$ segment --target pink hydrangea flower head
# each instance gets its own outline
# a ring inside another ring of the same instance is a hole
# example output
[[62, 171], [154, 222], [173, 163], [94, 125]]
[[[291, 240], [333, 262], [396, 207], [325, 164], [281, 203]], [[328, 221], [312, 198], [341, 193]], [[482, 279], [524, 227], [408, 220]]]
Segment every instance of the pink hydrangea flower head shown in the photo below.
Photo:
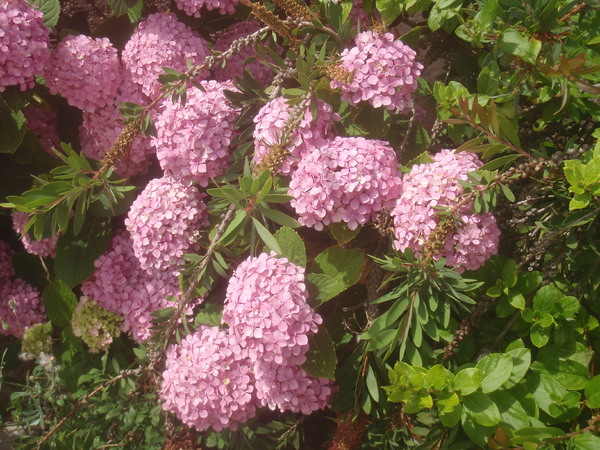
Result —
[[233, 336], [218, 327], [202, 327], [190, 334], [178, 345], [172, 345], [166, 352], [166, 369], [163, 374], [162, 388], [160, 394], [163, 409], [174, 413], [183, 423], [201, 432], [212, 427], [216, 432], [226, 428], [236, 430], [238, 426], [254, 416], [256, 412], [254, 393], [254, 378], [252, 369], [241, 347]]
[[121, 69], [117, 51], [107, 38], [93, 38], [83, 35], [70, 35], [63, 39], [52, 52], [45, 75], [47, 85], [52, 94], [59, 94], [67, 99], [68, 103], [87, 112], [92, 112], [109, 104], [113, 101], [121, 82]]
[[200, 82], [206, 91], [191, 87], [188, 91], [186, 104], [174, 103], [169, 99], [165, 100], [163, 107], [155, 123], [157, 134], [151, 141], [164, 172], [184, 183], [195, 182], [202, 186], [207, 186], [211, 178], [221, 175], [227, 167], [230, 155], [229, 148], [234, 135], [234, 123], [240, 111], [230, 106], [224, 94], [224, 90], [235, 90], [233, 84], [229, 82], [222, 83], [213, 80]]
[[461, 214], [459, 218], [461, 223], [456, 232], [447, 238], [444, 247], [445, 255], [449, 266], [456, 267], [458, 272], [466, 270], [474, 270], [484, 265], [486, 260], [497, 253], [500, 239], [500, 231], [498, 227], [494, 216], [490, 213], [483, 213], [481, 214]]
[[[401, 251], [411, 248], [416, 255], [420, 255], [423, 247], [438, 224], [439, 207], [452, 207], [460, 198], [464, 188], [458, 182], [468, 180], [467, 173], [478, 169], [482, 165], [476, 154], [445, 149], [433, 156], [434, 161], [428, 164], [414, 165], [410, 173], [405, 175], [402, 182], [402, 191], [391, 213], [394, 219], [395, 248]], [[444, 247], [444, 252], [436, 255], [436, 259], [445, 257], [448, 265], [455, 267], [460, 271], [478, 268], [491, 256], [497, 252], [500, 233], [492, 214], [472, 214], [472, 202], [463, 206], [459, 212], [459, 225], [456, 232], [447, 236]]]
[[201, 11], [202, 7], [206, 7], [207, 10], [218, 10], [222, 14], [233, 14], [239, 1], [240, 0], [175, 0], [177, 8], [183, 11], [189, 16], [193, 16], [197, 18], [201, 16]]
[[[186, 60], [190, 60], [192, 65], [200, 65], [210, 53], [206, 41], [193, 31], [182, 23], [178, 21], [175, 15], [161, 12], [149, 15], [147, 19], [139, 24], [136, 30], [124, 48], [122, 54], [122, 61], [128, 77], [135, 83], [140, 85], [144, 94], [154, 98], [159, 92], [161, 86], [157, 77], [163, 73], [163, 67], [169, 67], [180, 72], [185, 72], [187, 68]], [[204, 77], [208, 76], [208, 71], [205, 71]]]
[[41, 323], [47, 321], [39, 291], [34, 287], [20, 279], [15, 279], [10, 281], [6, 281], [0, 284], [0, 320], [2, 323], [0, 326], [0, 335], [10, 335], [21, 338], [27, 328], [34, 324]]
[[43, 74], [45, 66], [49, 56], [49, 30], [44, 24], [42, 12], [30, 3], [24, 0], [5, 0], [0, 3], [0, 92], [4, 91], [6, 86], [17, 85], [23, 90], [34, 86], [34, 76]]
[[12, 214], [13, 228], [15, 232], [21, 235], [21, 240], [26, 251], [31, 254], [43, 257], [50, 257], [54, 258], [56, 255], [56, 251], [59, 235], [58, 233], [54, 236], [35, 241], [34, 241], [28, 233], [22, 234], [29, 219], [29, 214], [25, 212], [13, 212]]
[[392, 111], [402, 111], [413, 106], [412, 95], [417, 87], [417, 80], [423, 66], [415, 60], [416, 52], [400, 41], [395, 40], [392, 33], [381, 34], [374, 31], [363, 31], [356, 36], [356, 46], [350, 49], [345, 49], [340, 56], [341, 60], [340, 69], [348, 76], [336, 77], [331, 81], [331, 88], [342, 90], [342, 100], [347, 101], [354, 106], [361, 101], [367, 101], [375, 107], [383, 106]]
[[[143, 270], [133, 251], [133, 243], [126, 231], [118, 231], [113, 238], [107, 252], [95, 261], [95, 270], [91, 277], [83, 283], [81, 289], [83, 294], [94, 300], [100, 306], [116, 314], [123, 316], [122, 331], [128, 331], [136, 341], [143, 342], [151, 336], [151, 329], [152, 313], [159, 309], [176, 305], [167, 299], [168, 296], [180, 297], [179, 281], [172, 272], [159, 272], [151, 274]], [[191, 307], [201, 300], [196, 298], [185, 313], [191, 313]]]
[[373, 219], [374, 215], [384, 208], [391, 208], [399, 194], [401, 180], [396, 161], [396, 154], [386, 141], [370, 140], [360, 137], [338, 137], [332, 140], [318, 142], [311, 152], [301, 160], [296, 171], [292, 173], [288, 194], [293, 197], [291, 204], [298, 214], [300, 223], [318, 230], [331, 223], [346, 222], [351, 230]]
[[[243, 47], [228, 60], [225, 67], [219, 67], [215, 69], [215, 79], [219, 81], [233, 80], [243, 75], [243, 71], [246, 70], [262, 85], [267, 85], [272, 81], [274, 74], [271, 69], [257, 60], [251, 62], [247, 64], [246, 60], [253, 57], [258, 57], [251, 44]], [[260, 29], [260, 24], [255, 21], [243, 21], [234, 24], [227, 28], [215, 41], [214, 50], [222, 52], [228, 50], [234, 41], [249, 35]]]
[[[289, 175], [296, 167], [299, 160], [309, 153], [316, 142], [325, 138], [332, 137], [331, 128], [334, 122], [340, 120], [339, 114], [335, 113], [330, 105], [318, 99], [318, 104], [317, 108], [318, 112], [317, 119], [313, 118], [309, 105], [306, 109], [286, 149], [288, 153], [281, 165], [280, 172], [284, 175]], [[284, 97], [279, 97], [265, 104], [260, 110], [254, 119], [255, 126], [254, 135], [255, 152], [252, 161], [259, 166], [272, 150], [271, 145], [281, 143], [285, 126], [290, 116], [291, 107]]]
[[60, 148], [60, 139], [58, 133], [57, 115], [56, 110], [49, 108], [43, 108], [31, 103], [23, 111], [26, 121], [27, 126], [31, 132], [39, 138], [41, 147], [48, 154], [55, 156], [52, 148]]
[[296, 365], [279, 365], [272, 362], [257, 362], [254, 367], [254, 371], [256, 378], [256, 396], [260, 405], [265, 406], [272, 410], [287, 411], [308, 415], [317, 410], [324, 409], [328, 404], [334, 391], [333, 381], [323, 378], [317, 378], [309, 375], [300, 367]]
[[229, 281], [226, 296], [222, 320], [230, 325], [230, 332], [236, 336], [241, 344], [249, 350], [249, 355], [252, 360], [272, 361], [277, 364], [302, 364], [306, 359], [305, 355], [309, 347], [308, 336], [318, 331], [318, 326], [322, 321], [321, 317], [312, 310], [307, 302], [307, 292], [304, 282], [304, 269], [290, 262], [285, 258], [277, 258], [274, 253], [269, 254], [263, 253], [257, 257], [250, 257], [238, 266]]
[[200, 194], [194, 186], [186, 185], [167, 176], [150, 181], [132, 204], [125, 223], [126, 227], [130, 231], [134, 252], [144, 270], [151, 272], [160, 271], [177, 272], [177, 267], [183, 263], [183, 254], [198, 250], [197, 238], [200, 228], [208, 224], [207, 208]]
[[14, 252], [8, 242], [0, 240], [0, 285], [5, 282], [11, 279], [15, 274], [14, 268], [12, 262], [12, 256]]

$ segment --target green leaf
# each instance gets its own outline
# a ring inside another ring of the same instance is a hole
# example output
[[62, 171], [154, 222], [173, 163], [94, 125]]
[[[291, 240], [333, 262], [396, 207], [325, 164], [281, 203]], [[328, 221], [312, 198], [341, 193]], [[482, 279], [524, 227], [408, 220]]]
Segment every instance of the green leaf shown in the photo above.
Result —
[[585, 450], [600, 449], [600, 437], [595, 435], [590, 432], [585, 433], [579, 434], [573, 437], [570, 442], [573, 445], [568, 448], [575, 450]]
[[116, 16], [120, 16], [127, 13], [128, 9], [136, 5], [136, 0], [108, 0], [109, 5]]
[[286, 214], [280, 211], [261, 207], [257, 208], [260, 213], [265, 215], [269, 219], [280, 225], [287, 227], [293, 228], [297, 228], [301, 226], [299, 222]]
[[430, 368], [427, 373], [426, 377], [427, 381], [432, 388], [436, 390], [441, 390], [444, 385], [445, 385], [446, 381], [446, 369], [442, 365], [438, 364]]
[[59, 0], [29, 0], [29, 2], [33, 4], [38, 6], [44, 17], [44, 22], [47, 27], [51, 28], [56, 26], [58, 22], [60, 14], [61, 9]]
[[322, 303], [333, 298], [358, 281], [362, 272], [364, 265], [364, 255], [358, 249], [345, 249], [338, 247], [332, 247], [322, 252], [315, 258], [313, 266], [313, 272], [307, 276], [307, 280], [313, 284], [318, 290], [317, 299]]
[[588, 383], [589, 375], [589, 370], [585, 365], [573, 360], [560, 357], [557, 351], [550, 347], [540, 351], [537, 356], [537, 361], [531, 365], [531, 369], [540, 373], [546, 374], [559, 383], [567, 390], [578, 390], [583, 389]]
[[500, 422], [501, 418], [499, 410], [497, 406], [493, 401], [491, 397], [479, 392], [475, 392], [471, 394], [463, 397], [463, 410], [466, 415], [473, 419], [473, 421], [482, 426], [495, 426]]
[[42, 295], [43, 302], [46, 313], [53, 324], [61, 328], [67, 328], [70, 324], [71, 316], [77, 305], [77, 300], [75, 295], [72, 291], [69, 286], [59, 279], [56, 279], [45, 288]]
[[586, 403], [589, 408], [600, 408], [600, 374], [589, 380], [589, 381], [586, 385], [585, 389]]
[[533, 300], [533, 309], [542, 313], [547, 313], [552, 314], [557, 312], [556, 302], [560, 300], [564, 295], [560, 289], [553, 283], [547, 285], [540, 288], [536, 294]]
[[550, 335], [551, 328], [542, 326], [539, 321], [532, 324], [530, 336], [532, 342], [536, 347], [540, 348], [544, 346], [548, 343]]
[[343, 246], [351, 241], [357, 236], [360, 231], [360, 227], [358, 227], [354, 230], [350, 230], [345, 223], [341, 222], [342, 223], [333, 223], [328, 225], [327, 229], [333, 236], [337, 240], [338, 245]]
[[529, 427], [517, 430], [514, 432], [513, 443], [518, 444], [522, 444], [528, 442], [534, 442], [538, 443], [544, 440], [564, 435], [564, 431], [559, 428], [547, 427]]
[[514, 29], [511, 28], [504, 31], [497, 44], [500, 49], [506, 53], [520, 57], [524, 61], [531, 64], [535, 64], [538, 55], [541, 49], [542, 45], [541, 41], [534, 39], [529, 39]]
[[509, 425], [513, 429], [517, 430], [531, 425], [529, 418], [529, 415], [525, 409], [514, 396], [504, 390], [490, 393], [491, 398], [498, 407], [501, 417], [502, 422]]
[[525, 375], [529, 369], [531, 362], [531, 350], [526, 348], [516, 348], [506, 352], [511, 356], [513, 365], [512, 371], [510, 376], [508, 380], [504, 385], [507, 389], [517, 384]]
[[[496, 19], [498, 14], [499, 7], [498, 0], [486, 0], [483, 8], [479, 11], [475, 17], [475, 19], [478, 23], [479, 27], [482, 31], [486, 31], [492, 26]], [[493, 96], [495, 94], [488, 94]]]
[[489, 393], [497, 390], [510, 378], [513, 367], [513, 361], [511, 356], [506, 354], [492, 353], [483, 358], [477, 363], [476, 367], [480, 369], [482, 374], [481, 388], [483, 393]]
[[306, 267], [306, 248], [304, 242], [297, 232], [288, 227], [282, 227], [276, 232], [274, 236], [280, 247], [282, 256], [286, 257], [291, 262], [302, 267]]
[[377, 380], [373, 368], [369, 365], [367, 370], [367, 374], [365, 380], [368, 391], [371, 396], [375, 402], [379, 403], [379, 388]]
[[461, 418], [462, 412], [462, 405], [459, 404], [458, 406], [450, 411], [441, 410], [438, 412], [441, 423], [446, 426], [452, 428], [456, 426], [459, 422]]
[[463, 396], [468, 395], [476, 391], [480, 387], [483, 378], [483, 374], [479, 368], [467, 368], [463, 369], [457, 373], [454, 379], [454, 387], [460, 391]]
[[499, 89], [500, 71], [498, 64], [494, 61], [493, 63], [482, 68], [477, 81], [477, 89], [478, 93], [483, 94], [490, 96], [496, 95]]
[[505, 264], [502, 271], [502, 279], [505, 285], [510, 288], [516, 284], [517, 280], [517, 263], [513, 260], [508, 260]]
[[541, 374], [537, 372], [531, 372], [526, 379], [527, 386], [529, 391], [534, 397], [539, 408], [554, 417], [557, 416], [551, 412], [551, 407], [554, 406], [566, 396], [568, 392], [560, 383], [547, 374]]
[[25, 123], [25, 118], [20, 109], [14, 109], [10, 107], [4, 99], [0, 96], [0, 131], [0, 153], [14, 153], [19, 147], [23, 141], [27, 130]]
[[57, 248], [57, 253], [54, 266], [56, 275], [70, 287], [77, 285], [86, 279], [93, 273], [95, 260], [105, 252], [108, 246], [111, 235], [111, 224], [109, 218], [103, 218], [89, 217], [78, 236], [74, 236], [72, 228], [61, 235], [58, 241]]
[[281, 254], [281, 249], [277, 241], [271, 233], [256, 219], [252, 216], [252, 220], [255, 228], [262, 240], [268, 248], [274, 251], [279, 254]]
[[335, 379], [336, 355], [333, 342], [326, 328], [322, 325], [316, 334], [309, 336], [309, 350], [306, 355], [307, 359], [302, 368], [309, 374], [316, 377]]
[[584, 184], [584, 177], [583, 173], [584, 165], [578, 160], [566, 160], [564, 163], [564, 172], [568, 182], [573, 186], [579, 186]]
[[380, 12], [382, 21], [386, 24], [390, 24], [399, 17], [403, 10], [403, 4], [397, 0], [377, 0], [376, 5], [378, 11]]

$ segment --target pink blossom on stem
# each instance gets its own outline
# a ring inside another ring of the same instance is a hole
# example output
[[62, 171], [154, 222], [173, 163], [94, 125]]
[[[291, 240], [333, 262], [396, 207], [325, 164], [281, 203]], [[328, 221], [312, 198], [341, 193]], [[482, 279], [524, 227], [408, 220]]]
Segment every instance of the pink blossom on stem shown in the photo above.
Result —
[[24, 0], [5, 0], [0, 2], [0, 92], [4, 91], [6, 86], [17, 85], [23, 90], [34, 86], [34, 76], [43, 74], [45, 66], [49, 56], [49, 29], [45, 26], [42, 12], [30, 3]]
[[368, 140], [361, 137], [338, 137], [333, 140], [318, 142], [310, 153], [301, 160], [296, 171], [292, 174], [288, 194], [293, 197], [291, 204], [298, 214], [300, 223], [318, 230], [331, 223], [345, 222], [351, 230], [371, 220], [382, 208], [391, 208], [400, 192], [400, 173], [397, 167], [396, 154], [386, 141]]
[[45, 75], [47, 85], [51, 93], [60, 95], [66, 98], [69, 104], [88, 112], [93, 112], [111, 103], [114, 98], [121, 83], [121, 69], [117, 51], [107, 38], [93, 38], [83, 35], [71, 35], [64, 38], [52, 52]]
[[38, 290], [21, 279], [14, 279], [0, 283], [0, 335], [11, 335], [21, 338], [27, 328], [34, 324], [41, 323], [47, 320], [44, 311], [44, 307]]
[[50, 257], [54, 258], [56, 255], [56, 249], [59, 236], [59, 232], [54, 236], [34, 241], [28, 233], [22, 234], [29, 219], [29, 214], [25, 212], [13, 212], [12, 214], [13, 228], [17, 233], [21, 235], [21, 240], [25, 249], [28, 253], [43, 257]]

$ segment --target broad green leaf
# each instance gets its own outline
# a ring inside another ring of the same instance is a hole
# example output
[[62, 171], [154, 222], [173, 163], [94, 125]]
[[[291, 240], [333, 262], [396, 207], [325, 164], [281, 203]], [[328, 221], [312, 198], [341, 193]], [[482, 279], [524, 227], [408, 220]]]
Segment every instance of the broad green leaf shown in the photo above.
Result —
[[376, 335], [369, 343], [368, 348], [369, 351], [374, 351], [388, 346], [394, 339], [397, 333], [397, 330], [391, 329], [389, 330], [385, 330]]
[[451, 428], [456, 426], [460, 421], [462, 413], [462, 405], [458, 404], [457, 407], [448, 412], [443, 410], [438, 411], [440, 421], [444, 425]]
[[528, 442], [539, 442], [555, 437], [564, 435], [564, 431], [559, 428], [547, 427], [528, 427], [526, 428], [522, 428], [514, 432], [513, 443], [518, 444], [522, 444]]
[[402, 3], [397, 0], [377, 0], [376, 3], [377, 10], [380, 12], [382, 21], [387, 24], [391, 24], [402, 13], [403, 9]]
[[[496, 19], [498, 14], [498, 0], [486, 0], [483, 8], [479, 11], [475, 17], [475, 19], [478, 23], [481, 30], [486, 31], [492, 26]], [[494, 95], [495, 93], [489, 95]]]
[[315, 286], [318, 290], [317, 299], [322, 303], [333, 298], [358, 281], [362, 272], [364, 265], [364, 255], [358, 249], [345, 249], [337, 247], [332, 247], [322, 252], [315, 258], [313, 266], [313, 272], [307, 276], [307, 280]]
[[560, 358], [556, 352], [548, 351], [540, 351], [537, 356], [538, 360], [531, 365], [531, 369], [540, 373], [546, 374], [559, 383], [567, 390], [577, 390], [584, 389], [588, 382], [589, 378], [589, 371], [587, 367], [574, 360]]
[[342, 223], [333, 223], [327, 226], [328, 231], [330, 232], [337, 241], [338, 245], [343, 246], [351, 241], [357, 236], [360, 231], [360, 227], [358, 227], [354, 230], [350, 230], [345, 223], [341, 222]]
[[534, 322], [531, 327], [530, 337], [532, 342], [536, 347], [540, 348], [544, 346], [548, 343], [550, 336], [551, 328], [543, 326], [540, 322]]
[[377, 380], [373, 369], [369, 364], [367, 371], [366, 379], [365, 380], [368, 391], [371, 396], [375, 402], [379, 402], [379, 388]]
[[306, 267], [306, 250], [304, 242], [297, 232], [288, 227], [282, 227], [274, 235], [281, 249], [281, 255], [287, 258], [291, 262], [302, 267]]
[[95, 269], [94, 264], [95, 260], [103, 254], [109, 245], [112, 230], [109, 218], [88, 217], [80, 233], [75, 237], [71, 228], [60, 236], [57, 245], [57, 252], [54, 266], [57, 277], [64, 282], [70, 287], [77, 285], [89, 277]]
[[531, 64], [535, 64], [538, 55], [541, 49], [542, 45], [541, 41], [533, 38], [529, 39], [516, 30], [509, 27], [502, 35], [498, 41], [497, 44], [500, 49], [506, 53], [520, 57], [524, 61]]
[[433, 398], [429, 393], [425, 392], [414, 392], [407, 400], [404, 405], [404, 410], [408, 413], [413, 414], [421, 411], [427, 409], [431, 409], [433, 406]]
[[441, 390], [444, 385], [445, 385], [446, 381], [446, 369], [441, 365], [439, 364], [432, 367], [428, 370], [426, 378], [428, 383], [433, 389], [437, 390]]
[[77, 305], [77, 299], [70, 287], [59, 279], [56, 279], [45, 288], [42, 295], [43, 302], [46, 313], [53, 324], [61, 328], [67, 328], [70, 324], [71, 316]]
[[60, 4], [60, 0], [29, 0], [29, 2], [33, 4], [38, 6], [44, 17], [44, 22], [46, 26], [50, 28], [55, 27], [58, 22], [61, 10]]
[[600, 375], [597, 375], [588, 382], [585, 387], [585, 394], [588, 408], [600, 408]]
[[505, 264], [502, 271], [502, 278], [504, 285], [510, 288], [516, 285], [517, 279], [517, 263], [513, 260], [508, 260]]
[[571, 449], [576, 450], [591, 450], [600, 448], [600, 437], [595, 435], [590, 432], [579, 434], [571, 438], [570, 442], [572, 445]]
[[463, 412], [478, 424], [484, 426], [496, 426], [501, 420], [499, 409], [490, 396], [479, 392], [475, 392], [471, 394], [463, 397]]
[[557, 381], [547, 374], [541, 374], [537, 372], [531, 372], [526, 378], [526, 382], [530, 393], [532, 393], [539, 407], [545, 412], [553, 416], [555, 416], [551, 411], [551, 406], [561, 401], [567, 395], [568, 391]]
[[486, 356], [478, 362], [476, 367], [481, 370], [482, 375], [481, 388], [483, 393], [489, 393], [497, 390], [510, 378], [513, 367], [513, 361], [511, 356], [506, 354], [493, 353]]
[[556, 302], [561, 299], [564, 295], [560, 289], [553, 283], [547, 285], [540, 288], [536, 294], [533, 300], [533, 309], [541, 312], [542, 313], [548, 313], [552, 314], [557, 312], [557, 309], [555, 305]]
[[533, 271], [531, 272], [526, 272], [519, 274], [518, 280], [515, 286], [515, 289], [522, 294], [526, 295], [532, 292], [541, 284], [542, 280], [542, 274], [538, 271]]
[[438, 395], [438, 407], [440, 411], [449, 412], [454, 410], [460, 406], [460, 399], [458, 395], [454, 392], [440, 392]]
[[514, 396], [504, 390], [491, 393], [490, 395], [495, 404], [498, 406], [500, 413], [502, 422], [510, 426], [512, 429], [517, 430], [531, 425], [528, 413]]
[[312, 376], [331, 379], [335, 379], [336, 355], [333, 342], [326, 328], [322, 325], [316, 334], [309, 336], [309, 350], [306, 355], [307, 360], [301, 367]]
[[529, 369], [531, 362], [531, 350], [527, 348], [516, 348], [506, 352], [511, 356], [513, 365], [512, 371], [510, 376], [504, 386], [507, 388], [509, 388], [515, 385], [520, 381], [521, 381]]
[[498, 91], [499, 87], [500, 71], [498, 64], [494, 61], [493, 63], [482, 68], [477, 81], [477, 89], [478, 93], [487, 95], [491, 96], [495, 95]]
[[567, 180], [571, 185], [575, 186], [579, 186], [584, 184], [584, 165], [579, 160], [575, 160], [571, 159], [564, 162], [564, 170]]
[[467, 368], [463, 369], [457, 373], [454, 379], [454, 387], [460, 391], [463, 396], [468, 395], [476, 391], [480, 387], [483, 378], [483, 374], [479, 368]]

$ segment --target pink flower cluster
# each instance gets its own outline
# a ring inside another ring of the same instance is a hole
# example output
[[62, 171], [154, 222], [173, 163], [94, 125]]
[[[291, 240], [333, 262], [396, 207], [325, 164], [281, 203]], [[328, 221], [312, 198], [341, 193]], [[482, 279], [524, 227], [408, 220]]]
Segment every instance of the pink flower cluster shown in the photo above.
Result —
[[139, 261], [142, 268], [148, 272], [165, 271], [172, 273], [178, 273], [178, 266], [184, 262], [182, 257], [184, 253], [192, 252], [198, 249], [197, 242], [199, 229], [208, 224], [207, 208], [195, 186], [185, 185], [168, 176], [164, 176], [150, 181], [131, 206], [125, 223], [131, 234], [134, 252]]
[[303, 157], [291, 178], [288, 194], [293, 197], [291, 204], [299, 216], [300, 223], [320, 231], [324, 225], [345, 221], [350, 229], [354, 229], [372, 219], [373, 215], [383, 208], [391, 208], [400, 191], [400, 173], [397, 168], [396, 154], [386, 141], [370, 140], [360, 137], [338, 137], [333, 140], [319, 142], [308, 156]]
[[176, 2], [177, 8], [183, 11], [188, 15], [200, 18], [201, 14], [200, 10], [204, 7], [208, 10], [218, 9], [221, 14], [233, 14], [239, 1], [240, 0], [175, 0]]
[[349, 80], [334, 78], [331, 82], [331, 88], [342, 90], [342, 100], [347, 101], [354, 106], [361, 101], [367, 101], [375, 107], [383, 106], [392, 111], [401, 111], [412, 106], [412, 95], [417, 86], [417, 78], [420, 74], [423, 66], [415, 60], [416, 52], [400, 41], [395, 41], [392, 33], [381, 34], [373, 31], [360, 32], [356, 37], [356, 47], [342, 51], [340, 68], [349, 75]]
[[4, 91], [6, 86], [17, 85], [23, 90], [29, 87], [33, 87], [33, 80], [35, 75], [42, 74], [49, 55], [49, 30], [44, 24], [43, 15], [36, 7], [24, 0], [5, 0], [0, 3], [0, 92]]
[[120, 64], [117, 51], [107, 38], [93, 38], [83, 35], [71, 35], [63, 39], [52, 52], [45, 75], [47, 86], [53, 94], [59, 94], [67, 99], [68, 103], [87, 112], [93, 112], [111, 103], [115, 96], [121, 82]]
[[[468, 179], [466, 173], [477, 170], [482, 164], [475, 155], [467, 152], [457, 153], [453, 150], [446, 149], [433, 156], [434, 163], [414, 165], [411, 172], [405, 175], [402, 182], [402, 191], [392, 212], [394, 220], [395, 248], [402, 251], [411, 248], [418, 256], [433, 230], [439, 222], [438, 214], [440, 207], [451, 207], [458, 201], [463, 189], [459, 181]], [[497, 252], [500, 233], [493, 216], [489, 213], [472, 214], [472, 203], [464, 205], [459, 212], [460, 223], [456, 233], [449, 235], [445, 242], [443, 254], [437, 255], [438, 259], [443, 257], [447, 259], [447, 263], [461, 271], [475, 269], [479, 267], [491, 256]]]
[[[233, 80], [243, 75], [243, 71], [246, 70], [262, 85], [266, 85], [270, 83], [274, 76], [273, 71], [268, 67], [257, 60], [247, 63], [246, 62], [249, 58], [258, 57], [252, 46], [245, 46], [238, 52], [228, 59], [225, 67], [219, 67], [215, 69], [215, 79], [219, 81]], [[216, 40], [213, 49], [222, 52], [228, 50], [234, 41], [255, 32], [260, 29], [260, 24], [255, 21], [243, 21], [234, 24], [227, 28]]]
[[[160, 85], [158, 81], [158, 76], [163, 73], [163, 67], [168, 67], [184, 73], [187, 69], [186, 59], [189, 59], [192, 65], [200, 65], [210, 53], [206, 41], [182, 23], [178, 21], [175, 15], [159, 12], [148, 16], [146, 20], [140, 23], [132, 36], [124, 48], [122, 54], [122, 62], [127, 73], [126, 78], [141, 86], [144, 94], [153, 98], [159, 93]], [[207, 70], [205, 76], [209, 75]]]
[[284, 258], [279, 259], [272, 253], [249, 258], [240, 264], [232, 276], [227, 290], [223, 319], [229, 326], [228, 330], [203, 327], [191, 334], [178, 346], [173, 346], [168, 350], [161, 394], [163, 408], [174, 413], [185, 423], [201, 431], [211, 427], [218, 431], [224, 428], [236, 429], [237, 425], [254, 416], [257, 407], [266, 406], [273, 410], [300, 412], [306, 414], [325, 407], [334, 391], [330, 380], [311, 377], [298, 365], [305, 361], [308, 348], [308, 335], [316, 332], [321, 319], [307, 304], [307, 295], [304, 283], [304, 269], [293, 264]]
[[49, 108], [43, 108], [31, 103], [23, 111], [26, 121], [27, 126], [31, 132], [39, 138], [41, 147], [45, 152], [55, 156], [51, 148], [60, 148], [60, 139], [58, 133], [57, 115], [56, 110]]
[[[331, 137], [331, 128], [334, 122], [340, 120], [339, 114], [333, 112], [330, 105], [318, 99], [318, 114], [316, 118], [313, 117], [309, 106], [307, 106], [303, 116], [295, 130], [286, 151], [290, 153], [284, 160], [280, 172], [284, 175], [289, 175], [297, 165], [297, 161], [307, 155], [316, 142], [325, 138]], [[289, 118], [291, 107], [284, 97], [279, 97], [265, 104], [254, 118], [255, 128], [254, 135], [255, 152], [253, 158], [254, 164], [260, 164], [267, 154], [271, 151], [270, 147], [274, 144], [281, 143], [283, 130]]]
[[221, 83], [213, 80], [200, 82], [204, 91], [194, 87], [188, 88], [186, 105], [179, 102], [174, 103], [169, 99], [165, 100], [163, 107], [155, 123], [157, 134], [151, 141], [164, 172], [184, 183], [195, 181], [202, 186], [207, 186], [211, 178], [221, 175], [226, 168], [229, 160], [229, 146], [234, 135], [233, 126], [240, 111], [230, 106], [224, 94], [224, 89], [235, 90], [233, 84], [229, 82]]
[[50, 257], [54, 258], [56, 255], [56, 249], [59, 236], [58, 232], [55, 236], [33, 241], [31, 237], [28, 233], [22, 234], [29, 219], [29, 214], [25, 212], [13, 212], [12, 214], [13, 228], [17, 233], [21, 235], [21, 240], [26, 251], [31, 254], [43, 257]]
[[[92, 299], [99, 305], [116, 314], [122, 315], [124, 319], [122, 326], [122, 331], [129, 331], [135, 340], [141, 342], [147, 339], [151, 334], [152, 313], [159, 309], [175, 305], [170, 301], [166, 300], [167, 296], [180, 296], [179, 283], [177, 277], [170, 272], [158, 272], [151, 275], [143, 270], [133, 251], [133, 243], [127, 232], [119, 231], [114, 236], [107, 252], [95, 261], [95, 270], [92, 276], [81, 285], [82, 293]], [[201, 301], [196, 299], [194, 303]]]
[[217, 431], [227, 428], [236, 429], [238, 425], [253, 417], [256, 412], [252, 369], [248, 359], [244, 357], [244, 353], [234, 336], [217, 327], [201, 327], [195, 332], [187, 336], [180, 344], [169, 347], [166, 354], [166, 369], [163, 373], [163, 381], [160, 396], [163, 403], [163, 409], [174, 413], [186, 425], [195, 427], [199, 432], [211, 427]]
[[318, 325], [322, 323], [321, 317], [312, 310], [307, 302], [308, 295], [304, 282], [304, 269], [290, 262], [285, 258], [279, 258], [264, 253], [255, 258], [249, 258], [240, 264], [229, 280], [222, 320], [230, 325], [230, 330], [244, 347], [248, 348], [252, 359], [258, 361], [274, 362], [279, 365], [299, 365], [305, 362], [305, 355], [308, 350], [308, 336], [318, 331]]
[[0, 241], [0, 335], [11, 335], [20, 338], [22, 338], [26, 328], [45, 321], [44, 307], [38, 290], [21, 279], [13, 279], [15, 272], [12, 263], [12, 257], [13, 251], [8, 243], [4, 241]]

